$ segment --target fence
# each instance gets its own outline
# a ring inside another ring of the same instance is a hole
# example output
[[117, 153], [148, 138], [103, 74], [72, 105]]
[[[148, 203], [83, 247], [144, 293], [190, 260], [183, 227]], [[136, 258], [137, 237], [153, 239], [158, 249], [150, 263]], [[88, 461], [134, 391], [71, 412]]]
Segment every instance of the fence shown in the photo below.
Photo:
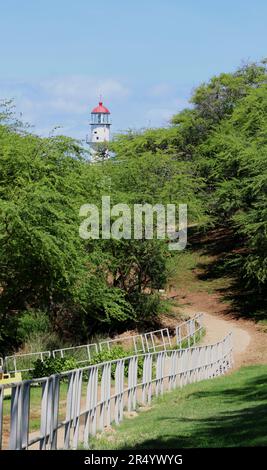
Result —
[[32, 369], [32, 366], [34, 362], [38, 359], [42, 361], [46, 358], [51, 356], [51, 352], [49, 351], [44, 351], [40, 352], [20, 354], [11, 356], [6, 356], [4, 360], [4, 367], [7, 372], [27, 372]]
[[33, 369], [34, 363], [38, 358], [42, 360], [46, 357], [74, 357], [78, 364], [82, 364], [87, 363], [92, 360], [93, 355], [106, 349], [111, 350], [114, 345], [122, 345], [127, 349], [132, 350], [137, 354], [141, 352], [154, 352], [160, 349], [166, 350], [175, 344], [181, 347], [186, 340], [189, 348], [191, 339], [194, 345], [197, 333], [201, 331], [203, 320], [203, 314], [199, 313], [193, 318], [177, 326], [175, 330], [175, 337], [172, 342], [171, 334], [168, 328], [132, 336], [126, 336], [111, 340], [102, 341], [102, 342], [64, 348], [50, 351], [11, 355], [4, 358], [4, 367], [6, 371], [11, 373], [16, 372], [28, 372]]
[[[13, 383], [10, 410], [10, 419], [8, 423], [5, 415], [5, 428], [0, 427], [0, 442], [3, 448], [16, 449], [75, 449], [80, 445], [85, 448], [89, 448], [89, 438], [114, 422], [118, 424], [122, 421], [124, 409], [131, 411], [136, 409], [138, 404], [149, 405], [151, 401], [152, 396], [161, 394], [166, 390], [171, 390], [193, 382], [211, 378], [225, 373], [232, 365], [232, 338], [230, 333], [221, 341], [212, 345], [193, 347], [189, 348], [146, 353], [107, 362], [40, 379], [27, 380], [17, 384]], [[8, 387], [1, 385], [0, 390], [0, 423], [3, 423], [3, 401], [4, 389]], [[37, 409], [32, 409], [38, 390], [39, 396], [39, 422], [37, 418]], [[34, 429], [31, 429], [32, 425], [31, 417], [34, 417]], [[37, 423], [40, 430], [36, 431]]]

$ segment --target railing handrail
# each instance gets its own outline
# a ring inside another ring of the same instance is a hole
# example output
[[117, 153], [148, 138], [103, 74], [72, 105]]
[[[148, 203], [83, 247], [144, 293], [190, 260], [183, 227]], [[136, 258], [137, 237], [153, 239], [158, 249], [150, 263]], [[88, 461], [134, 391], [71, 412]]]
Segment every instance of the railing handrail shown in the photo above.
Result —
[[[64, 358], [64, 352], [85, 349], [87, 354], [87, 359], [79, 360], [78, 363], [86, 362], [91, 360], [90, 348], [94, 348], [96, 353], [101, 352], [103, 345], [107, 345], [108, 350], [111, 344], [118, 342], [133, 341], [132, 346], [137, 354], [140, 349], [138, 351], [135, 341], [136, 338], [140, 338], [142, 343], [142, 349], [144, 353], [152, 349], [156, 350], [156, 347], [160, 347], [163, 346], [166, 350], [166, 344], [170, 344], [170, 333], [169, 328], [165, 327], [165, 328], [142, 333], [130, 336], [130, 335], [112, 339], [104, 340], [97, 343], [89, 343], [82, 345], [72, 346], [65, 348], [60, 348], [48, 351], [42, 351], [30, 353], [19, 353], [7, 356], [3, 360], [3, 367], [9, 372], [26, 372], [32, 370], [32, 367], [24, 368], [19, 368], [17, 365], [17, 360], [33, 356], [35, 357], [39, 355], [41, 360], [43, 360], [43, 356], [54, 357], [59, 353]], [[180, 343], [184, 340], [188, 339], [195, 335], [201, 327], [201, 321], [199, 321], [203, 316], [203, 312], [199, 312], [194, 317], [184, 321], [175, 327], [176, 343], [178, 345], [178, 338], [177, 333], [179, 328], [181, 329], [186, 325], [190, 325], [196, 322], [200, 323], [200, 328], [195, 329], [191, 334], [190, 330], [179, 339]], [[153, 340], [153, 335], [157, 335], [158, 333], [162, 333], [163, 344], [148, 346], [149, 335]], [[13, 361], [13, 369], [8, 366], [9, 361]], [[165, 335], [166, 343], [164, 339], [164, 332], [167, 332], [167, 338]]]
[[[123, 418], [124, 405], [127, 405], [128, 411], [135, 410], [138, 401], [145, 405], [150, 404], [152, 395], [162, 394], [166, 389], [171, 390], [199, 380], [208, 379], [224, 374], [232, 365], [232, 334], [230, 333], [222, 340], [211, 344], [181, 349], [175, 349], [142, 353], [60, 373], [38, 379], [27, 380], [16, 383], [0, 386], [0, 423], [3, 417], [3, 402], [4, 390], [8, 387], [12, 389], [10, 411], [9, 449], [27, 449], [39, 443], [40, 450], [62, 448], [67, 449], [71, 448], [76, 449], [82, 440], [87, 449], [89, 436], [96, 434], [97, 430], [102, 431], [114, 421], [117, 425]], [[31, 402], [30, 397], [31, 386], [35, 387], [37, 383], [42, 385], [42, 390], [40, 408], [40, 431], [36, 437], [36, 432], [30, 433]], [[66, 396], [61, 404], [61, 417], [64, 409], [63, 417], [59, 418], [60, 391], [62, 382], [68, 377]], [[82, 403], [82, 382], [86, 380], [86, 401]], [[138, 373], [138, 361], [142, 357], [142, 366], [140, 375]], [[0, 428], [0, 448], [2, 440], [2, 432]], [[115, 382], [111, 384], [111, 376]]]
[[[126, 361], [135, 358], [143, 357], [149, 355], [151, 356], [166, 353], [171, 354], [180, 350], [174, 349], [169, 349], [166, 351], [157, 351], [135, 354], [103, 362], [73, 369], [54, 374], [52, 374], [49, 376], [37, 378], [21, 380], [20, 382], [16, 382], [5, 384], [0, 385], [0, 387], [7, 388], [11, 388], [9, 387], [15, 386], [19, 383], [39, 383], [53, 377], [58, 377], [62, 378], [68, 375], [73, 372], [84, 371], [89, 371], [96, 367], [96, 366], [100, 368], [105, 366], [114, 364], [121, 360]], [[223, 339], [214, 343], [210, 343], [205, 345], [199, 346], [193, 346], [189, 348], [184, 348], [179, 351], [185, 351], [189, 349], [192, 351], [197, 350], [201, 348], [208, 348], [215, 347], [219, 345], [224, 343], [227, 339], [232, 337], [232, 332], [229, 332]]]

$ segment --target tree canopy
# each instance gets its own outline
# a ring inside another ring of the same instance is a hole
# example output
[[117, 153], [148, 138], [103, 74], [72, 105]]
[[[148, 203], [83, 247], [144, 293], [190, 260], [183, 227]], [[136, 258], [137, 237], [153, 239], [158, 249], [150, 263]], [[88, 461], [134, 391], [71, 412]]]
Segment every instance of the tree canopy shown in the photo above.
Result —
[[19, 345], [21, 338], [19, 332], [23, 314], [28, 319], [29, 312], [43, 311], [58, 334], [71, 341], [82, 341], [103, 328], [113, 331], [154, 320], [163, 307], [157, 291], [165, 285], [168, 276], [167, 261], [171, 255], [164, 240], [95, 239], [83, 240], [78, 235], [80, 222], [79, 209], [82, 204], [89, 203], [101, 207], [101, 196], [109, 194], [112, 204], [126, 203], [132, 208], [134, 204], [187, 204], [189, 224], [197, 224], [200, 230], [210, 225], [230, 227], [239, 241], [239, 248], [231, 260], [235, 273], [244, 287], [252, 285], [256, 293], [266, 292], [267, 276], [267, 205], [267, 94], [266, 65], [264, 61], [259, 64], [244, 65], [233, 73], [224, 73], [199, 86], [193, 93], [190, 107], [175, 115], [168, 127], [127, 133], [116, 136], [110, 147], [113, 156], [110, 160], [96, 159], [95, 163], [89, 163], [85, 151], [79, 142], [64, 136], [41, 138], [15, 119], [9, 103], [3, 103], [0, 118], [0, 347], [3, 353]]

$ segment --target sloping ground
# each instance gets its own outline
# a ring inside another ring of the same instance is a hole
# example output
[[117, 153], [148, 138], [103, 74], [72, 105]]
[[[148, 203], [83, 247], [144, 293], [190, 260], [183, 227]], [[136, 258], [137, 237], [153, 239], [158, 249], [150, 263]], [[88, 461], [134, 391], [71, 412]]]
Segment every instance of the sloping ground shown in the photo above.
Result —
[[[229, 304], [223, 303], [221, 294], [215, 293], [210, 294], [204, 291], [191, 292], [184, 289], [178, 293], [182, 296], [182, 305], [180, 309], [183, 313], [191, 316], [198, 312], [204, 312], [204, 321], [206, 329], [206, 335], [203, 341], [207, 344], [215, 342], [221, 339], [228, 331], [233, 331], [234, 356], [235, 362], [235, 367], [240, 367], [241, 365], [258, 364], [267, 364], [267, 334], [253, 321], [240, 318], [237, 319], [234, 314], [229, 313]], [[175, 295], [172, 291], [170, 295]]]
[[[167, 297], [179, 300], [173, 311], [186, 316], [191, 316], [203, 311], [206, 334], [202, 341], [203, 344], [213, 343], [222, 339], [231, 330], [233, 334], [234, 370], [249, 364], [260, 364], [231, 371], [224, 377], [187, 386], [183, 389], [168, 393], [161, 398], [154, 400], [151, 408], [133, 420], [125, 420], [120, 427], [115, 427], [112, 431], [100, 434], [93, 442], [93, 447], [97, 449], [164, 449], [190, 447], [214, 447], [267, 445], [267, 335], [263, 328], [255, 322], [238, 316], [229, 302], [225, 302], [222, 287], [231, 285], [231, 279], [204, 280], [203, 271], [203, 252], [197, 252], [181, 258], [181, 264], [170, 284]], [[210, 256], [208, 262], [212, 261]]]
[[94, 449], [168, 449], [192, 447], [267, 446], [267, 365], [260, 365], [240, 368], [240, 370], [222, 377], [189, 385], [184, 388], [167, 393], [159, 399], [154, 399], [152, 408], [139, 413], [135, 419], [126, 419], [120, 425], [107, 432], [97, 436], [91, 443]]
[[253, 295], [246, 291], [246, 286], [239, 286], [239, 298], [246, 297], [247, 311], [242, 311], [242, 302], [237, 306], [236, 287], [236, 281], [234, 277], [234, 273], [221, 269], [222, 262], [227, 255], [235, 250], [232, 246], [227, 233], [215, 231], [207, 234], [197, 242], [193, 242], [190, 249], [175, 257], [173, 261], [173, 274], [170, 280], [167, 296], [176, 299], [174, 310], [184, 315], [193, 315], [197, 312], [205, 312], [205, 320], [206, 332], [205, 343], [214, 342], [220, 339], [229, 331], [233, 330], [234, 344], [235, 367], [252, 364], [267, 364], [267, 327], [255, 321], [258, 317], [255, 309], [260, 305], [255, 305]]

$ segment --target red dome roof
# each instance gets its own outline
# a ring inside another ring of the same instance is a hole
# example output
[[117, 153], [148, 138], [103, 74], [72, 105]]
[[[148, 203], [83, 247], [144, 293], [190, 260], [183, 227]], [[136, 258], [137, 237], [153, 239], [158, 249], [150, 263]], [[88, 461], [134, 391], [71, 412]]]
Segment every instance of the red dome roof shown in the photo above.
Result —
[[110, 114], [109, 110], [104, 106], [103, 107], [103, 103], [100, 101], [98, 106], [94, 108], [91, 112], [92, 113], [97, 113]]

